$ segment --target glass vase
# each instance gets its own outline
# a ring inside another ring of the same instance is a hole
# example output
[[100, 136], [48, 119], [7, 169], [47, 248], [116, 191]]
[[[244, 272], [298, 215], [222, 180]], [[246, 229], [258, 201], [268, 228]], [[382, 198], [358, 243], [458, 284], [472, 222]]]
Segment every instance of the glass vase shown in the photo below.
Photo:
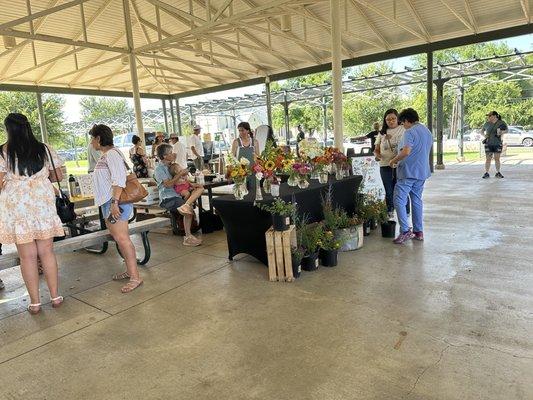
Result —
[[318, 177], [319, 183], [324, 184], [326, 184], [328, 182], [328, 178], [329, 176], [327, 171], [324, 171], [320, 172]]
[[263, 189], [265, 194], [270, 194], [271, 192], [272, 184], [271, 180], [267, 179], [266, 178], [263, 182]]
[[336, 166], [335, 172], [335, 176], [337, 180], [342, 180], [344, 177], [344, 172], [342, 167], [340, 166]]
[[233, 193], [234, 195], [237, 200], [241, 200], [248, 194], [248, 190], [246, 187], [246, 183], [244, 182], [238, 182], [240, 183], [235, 183], [233, 187]]
[[309, 182], [306, 177], [301, 177], [298, 181], [298, 187], [301, 189], [305, 189], [309, 186]]
[[287, 181], [287, 184], [292, 187], [294, 187], [298, 185], [298, 178], [296, 176], [292, 175], [290, 175]]

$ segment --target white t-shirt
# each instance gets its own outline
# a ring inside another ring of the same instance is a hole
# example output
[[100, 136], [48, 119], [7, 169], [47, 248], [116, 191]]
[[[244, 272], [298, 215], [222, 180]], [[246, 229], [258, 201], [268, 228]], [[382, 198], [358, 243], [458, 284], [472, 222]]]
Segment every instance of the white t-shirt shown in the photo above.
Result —
[[187, 169], [187, 150], [183, 143], [182, 143], [178, 141], [173, 146], [173, 151], [176, 155], [176, 163], [183, 169]]
[[398, 145], [406, 129], [401, 125], [399, 125], [395, 128], [391, 129], [387, 129], [387, 135], [391, 136], [387, 140], [384, 135], [380, 134], [376, 137], [375, 147], [379, 147], [381, 155], [380, 166], [389, 166], [389, 162], [398, 154]]
[[[188, 147], [194, 147], [197, 153], [202, 157], [204, 156], [204, 152], [202, 144], [202, 142], [199, 135], [198, 135], [192, 134], [194, 135], [191, 135], [189, 140], [190, 146]], [[192, 160], [196, 159], [198, 157], [192, 152], [192, 148], [189, 155]]]

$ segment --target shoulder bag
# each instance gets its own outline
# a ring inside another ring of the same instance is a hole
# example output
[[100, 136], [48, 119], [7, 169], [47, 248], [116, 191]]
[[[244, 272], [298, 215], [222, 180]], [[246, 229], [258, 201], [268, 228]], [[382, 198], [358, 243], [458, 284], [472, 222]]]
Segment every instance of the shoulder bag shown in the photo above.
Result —
[[131, 169], [120, 152], [119, 150], [113, 149], [120, 154], [127, 170], [131, 172], [126, 176], [126, 184], [121, 193], [119, 200], [119, 204], [123, 204], [134, 203], [139, 201], [145, 198], [148, 194], [146, 189], [139, 181], [135, 173], [131, 171]]
[[[57, 181], [59, 192], [59, 194], [56, 194], [56, 211], [62, 223], [68, 223], [74, 221], [77, 217], [77, 216], [74, 210], [74, 204], [70, 201], [68, 196], [62, 191], [59, 180]], [[45, 145], [53, 169], [55, 174], [56, 169], [50, 149]]]

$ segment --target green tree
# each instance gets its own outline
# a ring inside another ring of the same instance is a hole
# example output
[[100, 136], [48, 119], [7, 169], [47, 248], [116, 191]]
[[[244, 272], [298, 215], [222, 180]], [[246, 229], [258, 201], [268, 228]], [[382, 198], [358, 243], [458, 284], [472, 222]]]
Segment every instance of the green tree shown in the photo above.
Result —
[[126, 115], [130, 115], [132, 113], [132, 109], [128, 104], [127, 100], [123, 99], [105, 97], [91, 96], [82, 98], [80, 102], [82, 120], [91, 122], [109, 118], [122, 117]]
[[[37, 105], [37, 101], [35, 93], [21, 92], [0, 92], [0, 115], [5, 116], [12, 112], [22, 113], [27, 116], [35, 136], [39, 139], [42, 137], [40, 124]], [[43, 106], [48, 134], [50, 143], [55, 146], [60, 146], [66, 138], [67, 134], [63, 128], [64, 121], [63, 108], [65, 101], [62, 96], [53, 94], [43, 95]], [[6, 138], [6, 133], [3, 124], [0, 124], [0, 141], [3, 142]]]

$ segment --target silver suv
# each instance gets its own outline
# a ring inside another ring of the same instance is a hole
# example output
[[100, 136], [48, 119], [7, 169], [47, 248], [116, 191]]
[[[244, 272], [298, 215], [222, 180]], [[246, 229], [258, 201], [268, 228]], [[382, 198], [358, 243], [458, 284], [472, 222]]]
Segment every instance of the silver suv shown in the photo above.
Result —
[[511, 146], [516, 145], [514, 146], [518, 146], [533, 147], [533, 131], [525, 131], [522, 127], [516, 126], [509, 126], [508, 132], [503, 135], [503, 140], [504, 144]]

